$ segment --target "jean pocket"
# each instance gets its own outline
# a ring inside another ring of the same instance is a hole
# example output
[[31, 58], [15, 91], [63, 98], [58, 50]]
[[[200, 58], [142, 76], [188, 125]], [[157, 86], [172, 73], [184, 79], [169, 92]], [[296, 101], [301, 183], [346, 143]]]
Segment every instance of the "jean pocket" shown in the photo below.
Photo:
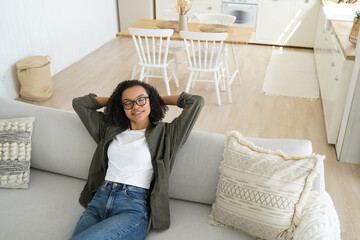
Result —
[[141, 204], [145, 205], [146, 203], [147, 194], [143, 191], [139, 191], [126, 189], [123, 191], [126, 197], [131, 200]]

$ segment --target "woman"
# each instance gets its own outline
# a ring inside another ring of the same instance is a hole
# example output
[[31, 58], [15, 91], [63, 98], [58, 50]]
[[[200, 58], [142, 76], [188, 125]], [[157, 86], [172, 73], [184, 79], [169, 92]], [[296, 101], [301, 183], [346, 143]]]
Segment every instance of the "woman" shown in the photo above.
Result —
[[[176, 154], [187, 138], [199, 114], [204, 102], [201, 96], [191, 95], [183, 92], [180, 96], [166, 96], [160, 97], [156, 89], [148, 84], [135, 80], [129, 80], [119, 84], [110, 97], [98, 97], [93, 93], [73, 100], [73, 107], [92, 137], [98, 145], [92, 160], [87, 181], [78, 201], [86, 208], [74, 231], [73, 239], [144, 239], [149, 228], [167, 229], [170, 224], [168, 193], [168, 178], [174, 162]], [[176, 105], [183, 109], [182, 113], [170, 123], [161, 122], [168, 108], [166, 105]], [[104, 113], [96, 110], [105, 107]]]

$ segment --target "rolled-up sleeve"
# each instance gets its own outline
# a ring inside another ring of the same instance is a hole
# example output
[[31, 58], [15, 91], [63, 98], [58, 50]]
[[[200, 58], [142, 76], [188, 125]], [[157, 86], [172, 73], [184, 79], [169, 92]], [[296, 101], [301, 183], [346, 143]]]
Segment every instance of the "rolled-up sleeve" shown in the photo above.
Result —
[[179, 148], [184, 144], [188, 137], [199, 115], [204, 104], [204, 100], [202, 96], [193, 95], [183, 92], [179, 97], [177, 104], [178, 107], [183, 108], [182, 113], [169, 124], [169, 130], [171, 134], [171, 142], [173, 153], [177, 154], [176, 153]]
[[106, 124], [103, 112], [97, 111], [99, 109], [103, 107], [99, 103], [95, 98], [97, 95], [90, 93], [90, 94], [80, 97], [73, 99], [72, 104], [73, 108], [78, 115], [85, 127], [96, 143], [99, 143], [104, 132], [106, 127]]

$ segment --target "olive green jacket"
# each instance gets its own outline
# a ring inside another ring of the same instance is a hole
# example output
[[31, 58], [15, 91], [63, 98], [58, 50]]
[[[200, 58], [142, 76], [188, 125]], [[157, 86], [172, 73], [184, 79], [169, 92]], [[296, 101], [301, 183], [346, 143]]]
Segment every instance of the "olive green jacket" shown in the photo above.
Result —
[[[145, 136], [148, 144], [151, 156], [154, 173], [154, 177], [150, 189], [150, 207], [151, 211], [150, 215], [151, 223], [151, 227], [155, 229], [167, 229], [170, 225], [170, 215], [168, 195], [168, 180], [175, 158], [177, 152], [184, 143], [189, 135], [195, 123], [203, 105], [204, 101], [201, 96], [191, 95], [183, 92], [178, 99], [177, 106], [183, 109], [182, 113], [170, 123], [150, 123], [145, 132]], [[104, 113], [96, 110], [102, 107], [95, 98], [96, 94], [90, 94], [85, 96], [73, 99], [73, 107], [88, 131], [97, 144], [97, 146], [90, 167], [86, 184], [80, 196], [79, 200], [82, 206], [86, 207], [91, 200], [97, 190], [104, 181], [108, 165], [107, 149], [112, 139], [118, 134], [126, 130], [120, 127], [113, 125], [108, 125], [104, 118]]]

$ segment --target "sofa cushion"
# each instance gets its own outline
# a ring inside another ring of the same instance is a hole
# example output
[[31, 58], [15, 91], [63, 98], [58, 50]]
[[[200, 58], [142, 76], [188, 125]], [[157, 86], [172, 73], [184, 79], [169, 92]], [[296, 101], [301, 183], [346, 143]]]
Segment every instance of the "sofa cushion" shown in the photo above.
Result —
[[5, 188], [22, 188], [27, 189], [29, 180], [31, 151], [31, 138], [33, 127], [34, 117], [27, 117], [24, 118], [0, 119], [0, 187]]
[[78, 117], [75, 112], [38, 106], [21, 102], [11, 99], [0, 97], [0, 106], [6, 106], [5, 108], [0, 107], [0, 118], [14, 118], [18, 117], [31, 116], [35, 117], [34, 128], [32, 138], [32, 144], [31, 167], [52, 172], [85, 179], [87, 178], [89, 168], [92, 156], [96, 148], [96, 143], [90, 136]]
[[0, 223], [0, 239], [33, 239], [44, 240], [49, 239], [58, 240], [69, 239], [84, 209], [78, 202], [79, 194], [85, 184], [84, 180], [52, 173], [31, 168], [31, 179], [28, 190], [8, 189], [0, 189], [0, 210], [1, 214]]
[[241, 231], [245, 232], [252, 236], [269, 239], [287, 239], [292, 237], [295, 228], [299, 223], [302, 208], [305, 204], [314, 179], [316, 175], [318, 166], [325, 157], [315, 154], [304, 156], [289, 156], [280, 151], [272, 151], [261, 148], [248, 141], [238, 131], [229, 131], [227, 136], [223, 158], [219, 169], [220, 173], [219, 180], [217, 187], [216, 198], [210, 218], [210, 223], [217, 226], [226, 226]]
[[171, 214], [170, 218], [171, 224], [170, 228], [164, 231], [158, 231], [152, 230], [146, 239], [147, 240], [182, 240], [186, 239], [207, 240], [219, 240], [223, 239], [230, 240], [249, 240], [253, 238], [244, 234], [225, 228], [219, 228], [212, 226], [207, 222], [211, 209], [211, 205], [191, 202], [174, 199], [170, 199], [170, 210]]
[[[84, 209], [78, 202], [79, 194], [85, 184], [84, 180], [57, 174], [35, 169], [31, 169], [31, 180], [28, 190], [0, 189], [0, 210], [1, 214], [0, 223], [0, 239], [13, 239], [62, 240], [70, 238], [81, 215]], [[229, 239], [244, 239], [248, 240], [252, 238], [229, 229], [222, 229], [211, 226], [206, 222], [211, 211], [211, 205], [202, 204], [186, 201], [170, 199], [171, 217], [171, 226], [168, 230], [159, 232], [151, 231], [149, 235], [146, 239], [166, 240], [171, 239], [177, 240], [190, 239], [208, 240]]]

